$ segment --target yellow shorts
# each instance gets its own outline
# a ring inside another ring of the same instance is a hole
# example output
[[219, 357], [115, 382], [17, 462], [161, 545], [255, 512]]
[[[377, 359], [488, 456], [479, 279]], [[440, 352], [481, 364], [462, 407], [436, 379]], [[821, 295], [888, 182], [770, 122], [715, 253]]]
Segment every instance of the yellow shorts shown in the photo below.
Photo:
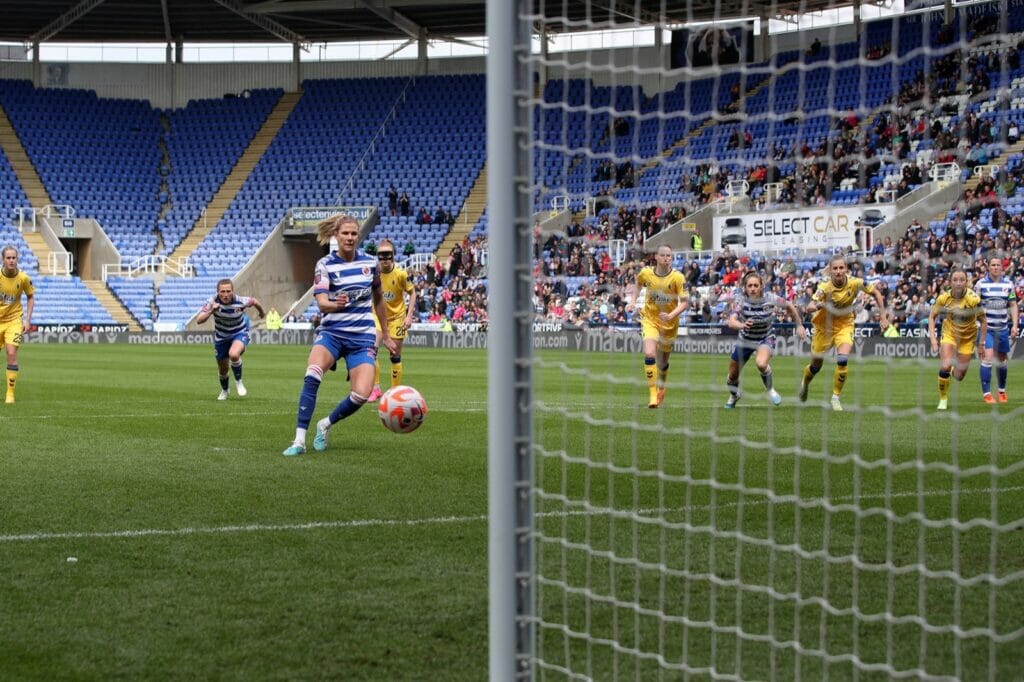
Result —
[[846, 344], [853, 344], [854, 325], [852, 320], [848, 322], [831, 322], [826, 325], [815, 323], [813, 327], [813, 333], [811, 339], [811, 350], [813, 355], [822, 355], [831, 349]]
[[12, 321], [0, 323], [0, 346], [7, 345], [19, 346], [22, 342], [23, 330], [21, 318]]
[[657, 324], [643, 318], [641, 324], [642, 337], [644, 341], [654, 339], [663, 351], [671, 351], [674, 341], [678, 334], [678, 323], [668, 327]]
[[940, 345], [951, 345], [955, 347], [958, 355], [972, 356], [975, 352], [977, 335], [960, 336], [951, 330], [944, 324], [942, 328], [940, 339]]
[[[394, 339], [404, 340], [407, 331], [402, 329], [405, 318], [404, 316], [402, 317], [392, 318], [388, 319], [388, 329], [390, 337]], [[374, 315], [375, 328], [379, 334], [381, 331], [380, 321]]]

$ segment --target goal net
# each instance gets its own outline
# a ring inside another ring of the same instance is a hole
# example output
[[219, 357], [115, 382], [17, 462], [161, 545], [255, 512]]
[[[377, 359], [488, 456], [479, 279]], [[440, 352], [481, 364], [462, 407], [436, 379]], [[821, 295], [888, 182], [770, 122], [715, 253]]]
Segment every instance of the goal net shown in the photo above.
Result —
[[[1024, 668], [1024, 452], [1020, 444], [1024, 369], [1017, 361], [1015, 294], [1024, 282], [1020, 124], [1024, 124], [1024, 12], [1012, 3], [757, 3], [534, 0], [489, 9], [490, 330], [492, 674], [549, 679], [1016, 679]], [[983, 360], [970, 342], [984, 308], [993, 355]], [[959, 268], [975, 293], [990, 278], [985, 303], [973, 304], [952, 273]], [[938, 300], [937, 330], [948, 361], [933, 351], [927, 323]], [[744, 288], [752, 271], [766, 295]], [[685, 297], [677, 337], [671, 317]]]

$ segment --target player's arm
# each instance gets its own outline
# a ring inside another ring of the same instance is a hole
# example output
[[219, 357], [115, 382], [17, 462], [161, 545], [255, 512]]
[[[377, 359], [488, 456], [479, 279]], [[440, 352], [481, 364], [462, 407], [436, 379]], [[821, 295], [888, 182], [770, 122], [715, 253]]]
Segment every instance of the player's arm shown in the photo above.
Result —
[[250, 305], [255, 308], [256, 308], [260, 315], [261, 319], [266, 317], [265, 311], [262, 305], [259, 300], [254, 297], [250, 299]]
[[219, 308], [219, 303], [215, 301], [211, 302], [207, 302], [201, 309], [196, 319], [196, 324], [204, 324], [211, 316], [215, 310]]
[[887, 324], [888, 318], [883, 295], [878, 287], [873, 287], [871, 292], [879, 308], [879, 321], [880, 327], [883, 331], [888, 326]]
[[805, 307], [805, 314], [813, 314], [822, 307], [826, 295], [821, 285], [819, 285], [816, 289], [811, 299]]
[[34, 293], [32, 294], [26, 293], [26, 303], [23, 326], [24, 331], [28, 331], [31, 325], [31, 320], [34, 308]]
[[410, 328], [413, 322], [416, 308], [417, 296], [416, 288], [414, 285], [410, 287], [407, 308], [407, 312], [406, 317], [403, 323], [403, 326], [406, 331]]
[[1019, 308], [1015, 293], [1011, 293], [1009, 301], [1009, 307], [1011, 322], [1011, 338], [1016, 338], [1019, 331]]
[[729, 316], [726, 321], [726, 326], [733, 330], [738, 331], [745, 329], [748, 326], [746, 322], [740, 321], [738, 312], [734, 310]]
[[979, 304], [979, 313], [978, 317], [979, 323], [979, 337], [983, 341], [979, 344], [980, 356], [983, 356], [984, 352], [984, 340], [987, 334], [987, 316], [984, 309], [980, 307], [980, 301]]
[[780, 301], [781, 305], [785, 308], [788, 314], [795, 324], [798, 337], [802, 339], [806, 337], [807, 333], [805, 328], [802, 322], [802, 318], [796, 306], [791, 302], [782, 298]]
[[928, 317], [928, 335], [931, 342], [933, 353], [937, 353], [939, 345], [937, 336], [936, 335], [936, 320], [940, 311], [940, 306], [937, 298], [935, 305], [934, 303]]

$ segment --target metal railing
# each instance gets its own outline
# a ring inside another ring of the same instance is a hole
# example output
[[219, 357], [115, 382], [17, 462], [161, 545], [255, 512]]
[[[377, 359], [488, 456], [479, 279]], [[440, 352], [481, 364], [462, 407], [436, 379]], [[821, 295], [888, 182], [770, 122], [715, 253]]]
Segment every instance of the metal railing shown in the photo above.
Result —
[[191, 277], [195, 275], [195, 269], [188, 258], [147, 255], [128, 261], [123, 260], [113, 264], [103, 264], [102, 269], [102, 278], [105, 283], [112, 276], [134, 277], [145, 274], [162, 274], [180, 277]]
[[48, 254], [45, 274], [56, 276], [70, 276], [72, 271], [72, 257], [70, 253], [57, 253], [52, 251]]

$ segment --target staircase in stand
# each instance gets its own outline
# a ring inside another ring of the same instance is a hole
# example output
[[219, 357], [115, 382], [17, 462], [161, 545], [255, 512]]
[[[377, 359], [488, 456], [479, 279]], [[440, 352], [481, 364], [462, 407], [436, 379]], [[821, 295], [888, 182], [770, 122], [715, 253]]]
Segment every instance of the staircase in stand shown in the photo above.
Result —
[[184, 259], [189, 258], [202, 242], [217, 225], [297, 104], [301, 96], [302, 92], [284, 93], [240, 158], [208, 205], [203, 217], [199, 218], [192, 229], [169, 257]]
[[85, 285], [93, 294], [97, 300], [110, 315], [117, 324], [126, 324], [129, 331], [142, 331], [141, 327], [137, 321], [109, 289], [105, 283], [99, 280], [82, 280]]
[[485, 163], [470, 192], [454, 224], [435, 252], [435, 256], [439, 261], [447, 258], [455, 245], [461, 244], [474, 228], [485, 210], [487, 201], [488, 167]]
[[[0, 105], [0, 145], [29, 201], [29, 205], [37, 210], [53, 203], [4, 109]], [[44, 274], [53, 251], [39, 233], [25, 230], [23, 234], [24, 240], [33, 253], [39, 264], [40, 272]]]

